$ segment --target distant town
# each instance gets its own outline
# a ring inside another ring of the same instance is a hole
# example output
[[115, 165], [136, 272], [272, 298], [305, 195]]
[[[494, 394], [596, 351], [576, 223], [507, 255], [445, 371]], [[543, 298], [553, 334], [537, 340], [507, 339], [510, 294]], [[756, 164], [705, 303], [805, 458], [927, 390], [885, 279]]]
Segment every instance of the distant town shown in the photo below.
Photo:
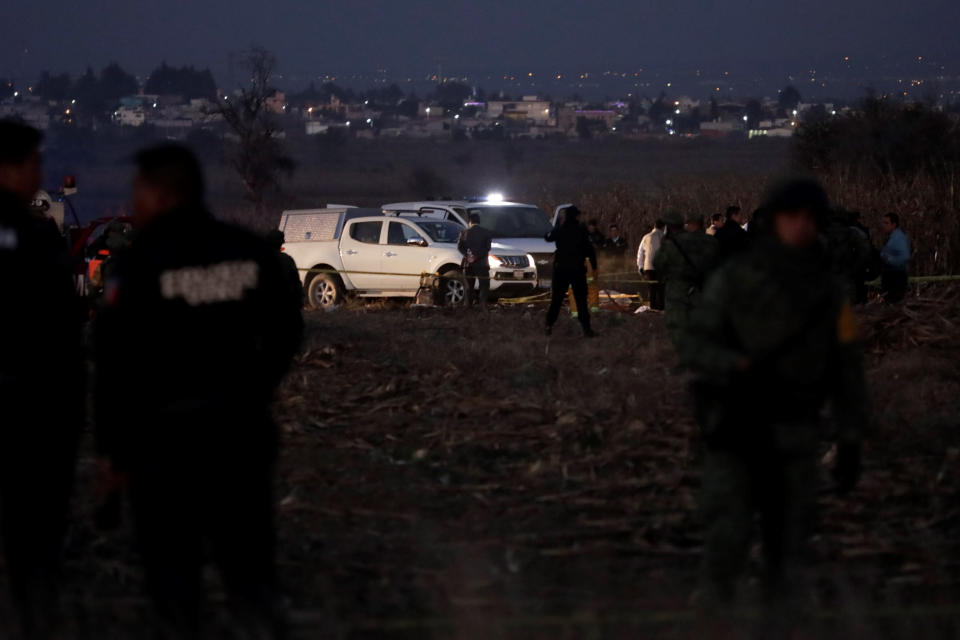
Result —
[[[729, 71], [710, 74], [694, 71], [695, 83], [684, 77], [675, 84], [658, 72], [643, 70], [572, 74], [552, 73], [445, 75], [442, 70], [416, 77], [397, 78], [385, 70], [342, 77], [330, 73], [309, 79], [279, 75], [266, 107], [276, 118], [279, 135], [331, 136], [355, 138], [519, 139], [619, 137], [624, 138], [735, 138], [790, 137], [805, 120], [842, 116], [868, 94], [906, 102], [922, 102], [938, 110], [960, 112], [960, 76], [919, 56], [911, 68], [892, 67], [877, 78], [883, 90], [871, 89], [865, 78], [870, 69], [856, 69], [848, 58], [828, 74], [811, 69], [768, 95], [750, 94], [761, 89], [757, 80], [736, 82]], [[17, 117], [38, 128], [152, 128], [167, 138], [182, 138], [197, 130], [226, 133], [220, 106], [237, 94], [218, 85], [211, 71], [163, 64], [145, 76], [136, 76], [115, 64], [75, 77], [44, 72], [33, 83], [0, 79], [0, 117]], [[851, 82], [861, 91], [857, 98], [826, 98], [832, 88], [849, 95]], [[612, 88], [623, 91], [618, 97], [584, 98]]]

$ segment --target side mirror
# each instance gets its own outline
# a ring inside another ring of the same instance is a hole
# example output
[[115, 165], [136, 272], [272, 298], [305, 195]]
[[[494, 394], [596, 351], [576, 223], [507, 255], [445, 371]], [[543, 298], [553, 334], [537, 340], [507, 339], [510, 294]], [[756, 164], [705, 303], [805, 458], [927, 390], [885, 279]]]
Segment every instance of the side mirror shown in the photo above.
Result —
[[406, 243], [408, 246], [412, 246], [427, 247], [428, 245], [427, 241], [421, 238], [409, 238]]

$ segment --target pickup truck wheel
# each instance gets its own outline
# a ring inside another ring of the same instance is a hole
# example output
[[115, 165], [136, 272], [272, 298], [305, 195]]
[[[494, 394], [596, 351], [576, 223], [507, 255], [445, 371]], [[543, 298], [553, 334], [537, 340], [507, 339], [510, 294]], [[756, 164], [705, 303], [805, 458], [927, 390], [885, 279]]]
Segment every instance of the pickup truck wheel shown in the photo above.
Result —
[[344, 292], [343, 285], [336, 275], [321, 273], [312, 278], [307, 288], [307, 304], [310, 309], [319, 310], [328, 310], [342, 303], [344, 296]]
[[445, 306], [463, 306], [466, 302], [466, 282], [462, 274], [459, 270], [450, 270], [441, 275], [440, 287], [443, 298], [443, 302]]

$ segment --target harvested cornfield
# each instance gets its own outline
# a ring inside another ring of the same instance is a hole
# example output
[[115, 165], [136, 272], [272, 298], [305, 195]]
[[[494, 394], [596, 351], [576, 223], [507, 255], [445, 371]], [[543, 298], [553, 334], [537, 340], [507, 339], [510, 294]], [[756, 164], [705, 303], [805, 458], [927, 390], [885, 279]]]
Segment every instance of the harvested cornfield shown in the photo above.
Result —
[[[542, 307], [498, 308], [488, 315], [378, 303], [307, 316], [308, 337], [275, 407], [284, 440], [278, 486], [281, 575], [289, 598], [295, 638], [332, 637], [552, 638], [559, 637], [715, 637], [719, 628], [703, 629], [688, 601], [696, 585], [702, 527], [696, 511], [700, 448], [685, 392], [658, 314], [605, 313], [597, 320], [598, 340], [583, 340], [574, 321], [562, 322], [549, 342], [542, 334]], [[865, 473], [859, 490], [843, 499], [831, 494], [825, 465], [820, 528], [811, 549], [813, 599], [799, 638], [946, 638], [960, 634], [960, 372], [957, 365], [957, 291], [928, 292], [894, 309], [872, 304], [863, 311], [876, 426], [865, 450]], [[147, 608], [139, 596], [140, 578], [128, 531], [100, 534], [89, 525], [89, 488], [83, 480], [69, 553], [68, 601], [86, 637], [141, 637]], [[732, 631], [756, 625], [751, 612], [758, 599], [755, 562], [744, 588], [744, 608]], [[210, 577], [211, 598], [217, 603], [218, 582]], [[85, 479], [92, 461], [82, 463]]]

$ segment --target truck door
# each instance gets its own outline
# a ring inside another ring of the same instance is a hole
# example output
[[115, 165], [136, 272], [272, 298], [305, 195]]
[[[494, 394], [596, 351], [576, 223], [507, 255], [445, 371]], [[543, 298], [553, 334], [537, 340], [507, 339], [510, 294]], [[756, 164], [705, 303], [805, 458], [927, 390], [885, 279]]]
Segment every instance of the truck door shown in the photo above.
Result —
[[384, 277], [378, 274], [383, 271], [383, 248], [380, 243], [384, 225], [382, 221], [349, 221], [340, 241], [340, 255], [344, 270], [348, 272], [345, 276], [359, 290], [380, 290], [384, 288]]
[[383, 270], [394, 275], [388, 276], [390, 284], [389, 289], [393, 291], [410, 291], [415, 292], [419, 289], [421, 273], [428, 270], [431, 252], [425, 236], [415, 227], [408, 223], [400, 221], [390, 221], [384, 251]]

